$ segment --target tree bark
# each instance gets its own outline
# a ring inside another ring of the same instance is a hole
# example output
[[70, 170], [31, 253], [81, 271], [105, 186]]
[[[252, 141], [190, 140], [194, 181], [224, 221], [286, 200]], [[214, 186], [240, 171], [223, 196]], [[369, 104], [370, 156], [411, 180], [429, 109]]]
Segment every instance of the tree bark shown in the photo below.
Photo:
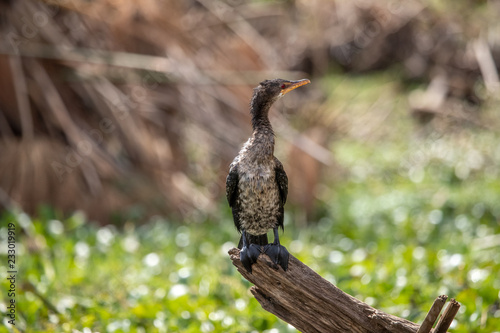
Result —
[[273, 264], [267, 255], [261, 254], [257, 262], [252, 265], [252, 273], [247, 272], [240, 260], [239, 256], [240, 250], [233, 247], [229, 252], [230, 258], [242, 276], [255, 285], [251, 289], [252, 293], [263, 308], [301, 331], [306, 333], [325, 332], [352, 332], [356, 333], [367, 332], [377, 332], [416, 333], [420, 326], [410, 321], [382, 312], [347, 294], [323, 278], [307, 266], [291, 255], [287, 272]]
[[432, 306], [419, 329], [418, 329], [417, 333], [427, 333], [431, 332], [432, 326], [433, 326], [441, 311], [447, 299], [447, 295], [440, 295], [434, 302]]

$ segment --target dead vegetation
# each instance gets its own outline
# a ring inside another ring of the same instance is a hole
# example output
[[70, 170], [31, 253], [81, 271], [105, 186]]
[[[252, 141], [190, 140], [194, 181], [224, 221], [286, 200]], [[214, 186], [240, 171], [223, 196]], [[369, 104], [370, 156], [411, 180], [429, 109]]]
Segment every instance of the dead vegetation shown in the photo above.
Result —
[[[124, 217], [139, 207], [153, 213], [190, 215], [199, 210], [210, 212], [223, 190], [223, 180], [228, 164], [250, 132], [247, 107], [252, 87], [262, 79], [274, 77], [300, 78], [325, 75], [332, 67], [356, 73], [384, 69], [397, 63], [403, 66], [402, 81], [430, 82], [427, 91], [409, 101], [413, 113], [426, 121], [439, 117], [488, 127], [477, 110], [483, 99], [476, 91], [484, 80], [489, 91], [498, 90], [498, 43], [485, 37], [488, 31], [482, 22], [462, 20], [436, 11], [421, 2], [332, 1], [262, 2], [200, 0], [188, 2], [140, 0], [125, 2], [110, 0], [93, 1], [73, 0], [20, 0], [1, 2], [0, 27], [3, 38], [0, 45], [0, 187], [3, 206], [17, 204], [32, 213], [40, 203], [47, 203], [66, 213], [81, 208], [91, 217], [104, 223], [117, 211]], [[325, 120], [328, 116], [322, 107], [321, 87], [317, 85], [280, 106], [286, 111], [294, 104], [294, 117], [304, 118], [305, 128], [297, 132], [284, 116], [275, 115], [277, 134], [285, 139], [281, 149], [293, 159], [304, 162], [290, 167], [293, 200], [312, 209], [314, 186], [321, 177], [321, 169], [335, 164], [326, 146], [340, 126]], [[498, 7], [493, 0], [489, 5], [494, 12]]]

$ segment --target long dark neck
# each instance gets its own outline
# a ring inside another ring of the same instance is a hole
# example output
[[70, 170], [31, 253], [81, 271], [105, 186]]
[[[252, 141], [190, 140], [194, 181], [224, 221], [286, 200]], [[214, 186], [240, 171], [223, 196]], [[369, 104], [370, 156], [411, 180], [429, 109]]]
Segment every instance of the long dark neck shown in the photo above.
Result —
[[273, 102], [259, 100], [255, 95], [251, 100], [250, 110], [252, 118], [253, 135], [252, 146], [251, 150], [252, 150], [260, 156], [272, 156], [274, 152], [274, 132], [268, 117], [269, 110]]
[[268, 117], [268, 115], [272, 102], [265, 100], [259, 99], [257, 95], [254, 95], [251, 101], [250, 107], [250, 111], [252, 118], [252, 126], [254, 133], [258, 132], [262, 133], [267, 132], [270, 134], [274, 135], [272, 127]]

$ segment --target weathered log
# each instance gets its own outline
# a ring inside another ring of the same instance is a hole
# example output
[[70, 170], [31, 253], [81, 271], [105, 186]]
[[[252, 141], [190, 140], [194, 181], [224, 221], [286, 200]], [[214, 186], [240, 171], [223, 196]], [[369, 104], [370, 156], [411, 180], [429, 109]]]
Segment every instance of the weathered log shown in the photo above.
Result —
[[434, 330], [434, 333], [445, 333], [450, 326], [452, 322], [460, 307], [460, 305], [455, 299], [451, 299], [447, 307], [440, 318], [439, 319]]
[[[420, 325], [376, 309], [344, 292], [326, 280], [300, 261], [291, 255], [287, 272], [273, 264], [268, 256], [262, 254], [252, 268], [252, 273], [247, 272], [239, 258], [240, 249], [234, 248], [229, 251], [230, 258], [242, 276], [253, 284], [251, 291], [257, 300], [266, 311], [270, 312], [299, 330], [306, 333], [315, 332], [352, 332], [356, 333], [367, 332], [383, 332], [416, 333]], [[432, 322], [431, 327], [440, 311], [438, 311]]]
[[432, 327], [436, 321], [448, 297], [445, 295], [440, 295], [434, 302], [431, 307], [422, 324], [418, 330], [417, 333], [427, 333], [431, 332]]

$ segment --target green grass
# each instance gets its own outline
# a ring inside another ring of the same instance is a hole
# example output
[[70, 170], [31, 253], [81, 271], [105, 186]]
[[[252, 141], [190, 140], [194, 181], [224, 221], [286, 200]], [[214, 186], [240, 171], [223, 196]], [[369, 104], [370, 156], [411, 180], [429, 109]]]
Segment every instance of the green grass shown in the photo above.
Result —
[[[120, 230], [113, 226], [97, 227], [78, 214], [60, 222], [47, 212], [31, 218], [21, 213], [9, 213], [2, 216], [2, 245], [5, 241], [7, 223], [15, 222], [17, 237], [17, 328], [31, 332], [70, 331], [74, 329], [84, 332], [295, 332], [292, 328], [260, 308], [248, 291], [249, 285], [231, 264], [226, 251], [237, 243], [238, 235], [233, 228], [229, 210], [224, 202], [220, 205], [221, 220], [183, 221], [182, 224], [157, 217], [139, 226], [127, 222]], [[423, 174], [414, 179], [404, 168], [390, 171], [393, 161], [378, 164], [379, 169], [364, 171], [324, 188], [319, 195], [323, 203], [323, 216], [316, 224], [300, 229], [293, 226], [293, 215], [286, 215], [287, 224], [282, 240], [293, 254], [345, 291], [379, 309], [419, 323], [436, 296], [443, 293], [455, 298], [462, 304], [452, 332], [491, 332], [500, 327], [500, 253], [498, 244], [487, 244], [488, 236], [500, 234], [500, 210], [495, 203], [500, 202], [499, 181], [471, 173], [478, 181], [456, 179], [455, 171], [437, 160], [423, 166]], [[370, 164], [369, 148], [348, 141], [337, 144], [339, 160], [346, 168]], [[7, 270], [3, 264], [0, 269], [1, 289], [7, 290]], [[347, 153], [343, 159], [342, 149], [369, 159], [361, 162]], [[0, 310], [5, 313], [8, 299], [3, 291]]]

